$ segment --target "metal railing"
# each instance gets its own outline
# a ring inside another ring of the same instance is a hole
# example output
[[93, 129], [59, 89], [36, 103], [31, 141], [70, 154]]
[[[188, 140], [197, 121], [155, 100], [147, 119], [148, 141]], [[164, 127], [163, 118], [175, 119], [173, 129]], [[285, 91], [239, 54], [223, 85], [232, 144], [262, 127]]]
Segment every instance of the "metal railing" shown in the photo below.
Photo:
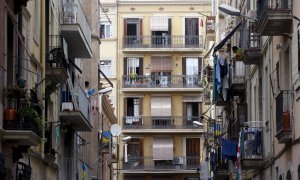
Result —
[[69, 2], [65, 0], [63, 2], [63, 10], [62, 14], [63, 14], [62, 24], [77, 24], [79, 25], [86, 40], [89, 46], [91, 47], [91, 29], [89, 25], [83, 9], [79, 0], [76, 0]]
[[282, 130], [289, 130], [291, 129], [290, 118], [290, 114], [291, 104], [290, 106], [291, 100], [291, 91], [285, 90], [286, 91], [281, 91], [277, 97], [276, 98], [276, 127], [277, 133], [281, 131]]
[[257, 17], [258, 19], [262, 18], [264, 13], [269, 10], [280, 11], [291, 10], [292, 6], [291, 0], [261, 0], [259, 1], [258, 2]]
[[235, 61], [233, 67], [232, 65], [231, 74], [231, 83], [234, 84], [241, 84], [245, 83], [245, 66], [243, 61]]
[[[75, 86], [73, 87], [73, 91], [75, 92], [66, 91], [63, 91], [62, 94], [62, 102], [68, 102], [77, 103], [77, 105], [78, 109], [73, 109], [76, 111], [80, 111], [87, 120], [90, 121], [90, 114], [89, 112], [90, 102], [86, 95], [86, 94], [82, 88], [81, 88], [79, 84], [75, 84]], [[74, 100], [72, 100], [71, 92], [73, 95], [73, 97], [77, 98]], [[75, 105], [74, 107], [76, 107]]]
[[164, 76], [156, 75], [149, 75], [147, 76], [139, 75], [132, 77], [129, 75], [124, 75], [123, 78], [123, 87], [126, 88], [189, 88], [202, 87], [202, 82], [200, 76], [196, 75], [168, 75]]
[[200, 156], [181, 156], [175, 157], [171, 160], [162, 160], [156, 161], [158, 160], [153, 160], [153, 157], [130, 156], [128, 156], [128, 157], [128, 162], [123, 162], [123, 169], [126, 170], [191, 170], [196, 169], [201, 166], [200, 165]]
[[203, 46], [203, 37], [201, 36], [191, 36], [179, 35], [175, 35], [169, 36], [171, 35], [161, 36], [154, 36], [148, 35], [146, 36], [124, 36], [123, 39], [123, 48], [202, 48]]
[[260, 36], [256, 31], [256, 26], [257, 22], [249, 21], [248, 37], [248, 49], [255, 48], [261, 48], [261, 41]]
[[67, 44], [64, 40], [61, 35], [49, 35], [49, 51], [47, 55], [47, 59], [46, 61], [50, 67], [67, 67], [67, 61], [68, 55]]
[[90, 102], [86, 95], [85, 91], [77, 84], [74, 89], [75, 91], [75, 97], [79, 99], [77, 99], [79, 109], [87, 120], [90, 121], [89, 115], [90, 116], [89, 112]]
[[248, 127], [246, 128], [242, 128], [241, 138], [242, 140], [241, 144], [241, 148], [242, 152], [241, 153], [241, 157], [245, 159], [262, 159], [263, 157], [263, 152], [262, 154], [263, 146], [262, 144], [263, 140], [263, 130], [262, 128], [252, 127]]
[[40, 130], [39, 129], [37, 122], [34, 121], [34, 119], [18, 119], [20, 118], [13, 120], [3, 120], [3, 128], [6, 130], [28, 130], [33, 132], [39, 136], [41, 136], [42, 135]]
[[[193, 125], [193, 121], [197, 121], [202, 122], [202, 119], [198, 116], [123, 116], [123, 129], [191, 129], [195, 128]], [[199, 129], [198, 126], [197, 129]], [[204, 128], [203, 126], [202, 129]]]

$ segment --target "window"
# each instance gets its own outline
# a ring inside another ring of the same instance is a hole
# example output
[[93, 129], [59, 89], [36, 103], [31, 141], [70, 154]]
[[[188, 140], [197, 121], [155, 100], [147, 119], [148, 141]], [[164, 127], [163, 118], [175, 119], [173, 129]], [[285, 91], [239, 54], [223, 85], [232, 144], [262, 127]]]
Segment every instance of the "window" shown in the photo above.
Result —
[[300, 165], [298, 165], [298, 180], [300, 180]]
[[100, 38], [103, 39], [111, 38], [111, 27], [109, 22], [100, 22]]
[[[101, 60], [100, 63], [100, 68], [103, 73], [108, 77], [111, 77], [112, 75], [111, 60]], [[103, 77], [102, 74], [101, 77]]]
[[292, 180], [292, 178], [291, 171], [289, 169], [286, 176], [286, 180]]
[[[153, 160], [156, 161], [160, 161], [173, 160], [174, 156], [173, 151], [173, 141], [172, 137], [154, 137], [153, 140]], [[162, 163], [164, 162], [159, 162]]]
[[124, 74], [126, 75], [130, 75], [134, 74], [139, 75], [143, 75], [143, 58], [124, 58]]

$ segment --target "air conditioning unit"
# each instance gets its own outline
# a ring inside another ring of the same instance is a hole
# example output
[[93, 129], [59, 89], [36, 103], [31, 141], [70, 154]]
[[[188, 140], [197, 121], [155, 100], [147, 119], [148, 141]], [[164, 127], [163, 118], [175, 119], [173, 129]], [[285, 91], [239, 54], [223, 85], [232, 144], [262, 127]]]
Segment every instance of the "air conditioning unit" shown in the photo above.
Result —
[[175, 157], [173, 161], [173, 164], [178, 164], [179, 165], [184, 164], [183, 159], [183, 157]]
[[257, 17], [257, 13], [256, 12], [258, 11], [254, 10], [249, 10], [247, 16], [251, 18], [256, 19]]

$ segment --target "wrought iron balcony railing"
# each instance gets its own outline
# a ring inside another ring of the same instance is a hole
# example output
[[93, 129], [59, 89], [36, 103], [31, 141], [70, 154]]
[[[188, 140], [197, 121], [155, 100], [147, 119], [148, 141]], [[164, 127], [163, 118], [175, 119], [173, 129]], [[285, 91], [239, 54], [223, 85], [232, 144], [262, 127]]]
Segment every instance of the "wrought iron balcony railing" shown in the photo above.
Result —
[[149, 157], [133, 156], [128, 155], [128, 162], [123, 162], [123, 169], [126, 170], [160, 170], [158, 171], [165, 170], [191, 170], [196, 169], [201, 166], [200, 165], [200, 156], [183, 156], [175, 157], [171, 160], [160, 160], [158, 161], [153, 159], [153, 157]]
[[123, 39], [123, 48], [201, 48], [203, 47], [203, 43], [202, 36], [194, 36], [176, 35], [168, 36], [170, 35], [162, 36], [153, 36], [150, 35], [146, 36], [124, 36]]
[[34, 121], [34, 119], [24, 119], [18, 118], [14, 120], [3, 120], [3, 128], [6, 130], [22, 130], [31, 131], [40, 136], [42, 135], [40, 130], [39, 129], [37, 122]]
[[290, 0], [260, 0], [258, 4], [257, 15], [258, 18], [260, 19], [263, 15], [263, 13], [267, 10], [279, 10], [277, 11], [291, 10], [291, 6], [292, 4]]
[[123, 129], [191, 129], [195, 128], [193, 125], [193, 121], [197, 121], [202, 122], [201, 118], [198, 116], [123, 116]]
[[164, 76], [150, 75], [147, 76], [139, 75], [132, 77], [129, 75], [124, 75], [123, 78], [123, 87], [126, 88], [193, 88], [202, 87], [202, 82], [200, 76], [196, 75], [168, 75]]

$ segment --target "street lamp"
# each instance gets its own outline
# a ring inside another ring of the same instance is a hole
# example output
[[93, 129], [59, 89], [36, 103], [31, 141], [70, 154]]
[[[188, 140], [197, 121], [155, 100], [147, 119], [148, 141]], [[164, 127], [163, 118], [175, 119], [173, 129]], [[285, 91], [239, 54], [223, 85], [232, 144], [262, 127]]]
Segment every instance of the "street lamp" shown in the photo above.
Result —
[[222, 4], [217, 8], [221, 11], [229, 15], [234, 16], [238, 16], [239, 18], [239, 16], [243, 17], [257, 21], [257, 19], [247, 16], [241, 14], [240, 10], [237, 9], [233, 7], [226, 4]]

